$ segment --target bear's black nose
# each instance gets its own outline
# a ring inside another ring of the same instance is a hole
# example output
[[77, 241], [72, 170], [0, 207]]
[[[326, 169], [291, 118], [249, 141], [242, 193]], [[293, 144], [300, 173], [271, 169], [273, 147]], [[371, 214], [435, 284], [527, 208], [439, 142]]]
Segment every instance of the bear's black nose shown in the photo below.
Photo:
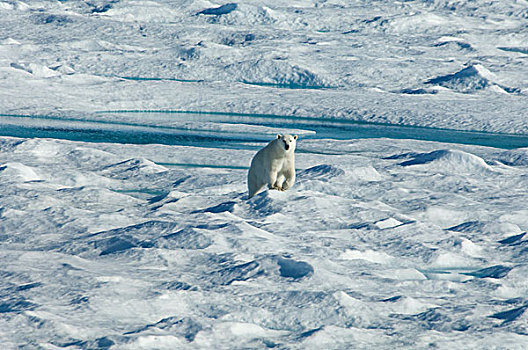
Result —
[[289, 149], [289, 145], [287, 144], [285, 144], [285, 149], [288, 150]]

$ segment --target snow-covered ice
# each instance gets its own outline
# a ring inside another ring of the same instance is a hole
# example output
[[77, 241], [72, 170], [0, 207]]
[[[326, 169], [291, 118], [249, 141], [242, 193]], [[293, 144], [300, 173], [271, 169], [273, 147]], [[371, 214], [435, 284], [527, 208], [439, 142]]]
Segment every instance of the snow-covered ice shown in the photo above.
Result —
[[[310, 349], [458, 349], [524, 349], [528, 347], [528, 270], [526, 262], [528, 235], [528, 139], [527, 106], [528, 2], [521, 0], [350, 1], [330, 0], [217, 2], [205, 1], [30, 1], [1, 1], [0, 6], [0, 349], [245, 349], [249, 348]], [[266, 191], [247, 201], [247, 172], [252, 156], [279, 132], [299, 135], [296, 153], [297, 181], [287, 192]]]
[[86, 113], [103, 110], [130, 109], [172, 109], [328, 117], [390, 123], [518, 133], [528, 133], [525, 120], [527, 81], [525, 77], [527, 52], [526, 1], [341, 1], [247, 1], [243, 3], [217, 4], [206, 1], [50, 1], [9, 1], [3, 3], [0, 31], [0, 75], [4, 83], [0, 87], [2, 113], [57, 114], [71, 111]]
[[[254, 148], [217, 148], [153, 145], [130, 145], [3, 137], [0, 149], [2, 271], [1, 342], [12, 348], [23, 345], [46, 348], [152, 348], [196, 347], [201, 348], [259, 348], [269, 346], [311, 348], [426, 347], [435, 344], [444, 349], [466, 344], [476, 347], [501, 347], [505, 338], [514, 347], [523, 348], [526, 344], [526, 296], [525, 235], [528, 225], [526, 206], [527, 165], [504, 165], [500, 160], [520, 151], [415, 141], [378, 139], [337, 141], [299, 140], [297, 158], [298, 182], [289, 192], [264, 192], [246, 201], [246, 169]], [[321, 147], [337, 154], [322, 156], [313, 150]], [[183, 166], [189, 160], [206, 166]], [[222, 157], [211, 157], [212, 152], [221, 153]]]

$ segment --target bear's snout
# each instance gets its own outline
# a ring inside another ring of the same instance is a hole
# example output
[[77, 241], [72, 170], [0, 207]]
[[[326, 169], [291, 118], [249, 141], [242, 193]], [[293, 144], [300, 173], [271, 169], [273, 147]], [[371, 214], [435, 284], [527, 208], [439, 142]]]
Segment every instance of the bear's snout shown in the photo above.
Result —
[[290, 148], [289, 144], [285, 144], [285, 150], [289, 150], [289, 146]]

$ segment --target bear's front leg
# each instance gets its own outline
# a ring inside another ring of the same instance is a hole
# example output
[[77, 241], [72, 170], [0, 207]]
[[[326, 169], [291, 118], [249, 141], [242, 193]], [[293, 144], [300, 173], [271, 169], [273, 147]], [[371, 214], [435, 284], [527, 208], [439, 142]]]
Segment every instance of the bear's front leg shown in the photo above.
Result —
[[285, 173], [284, 180], [281, 187], [281, 191], [284, 191], [288, 189], [292, 186], [295, 181], [295, 170], [291, 171], [291, 170]]
[[276, 171], [270, 171], [268, 179], [268, 188], [271, 189], [277, 189], [277, 175], [278, 175]]
[[279, 191], [283, 191], [284, 176], [283, 175], [279, 175], [274, 183], [274, 184], [271, 188]]

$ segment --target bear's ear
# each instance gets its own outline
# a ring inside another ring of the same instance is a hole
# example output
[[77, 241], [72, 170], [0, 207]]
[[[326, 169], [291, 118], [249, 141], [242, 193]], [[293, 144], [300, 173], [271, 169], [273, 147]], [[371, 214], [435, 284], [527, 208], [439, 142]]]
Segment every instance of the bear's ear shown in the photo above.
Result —
[[280, 139], [281, 137], [281, 135], [279, 134], [277, 134], [277, 139]]
[[294, 140], [297, 140], [298, 136], [296, 135], [293, 136]]

